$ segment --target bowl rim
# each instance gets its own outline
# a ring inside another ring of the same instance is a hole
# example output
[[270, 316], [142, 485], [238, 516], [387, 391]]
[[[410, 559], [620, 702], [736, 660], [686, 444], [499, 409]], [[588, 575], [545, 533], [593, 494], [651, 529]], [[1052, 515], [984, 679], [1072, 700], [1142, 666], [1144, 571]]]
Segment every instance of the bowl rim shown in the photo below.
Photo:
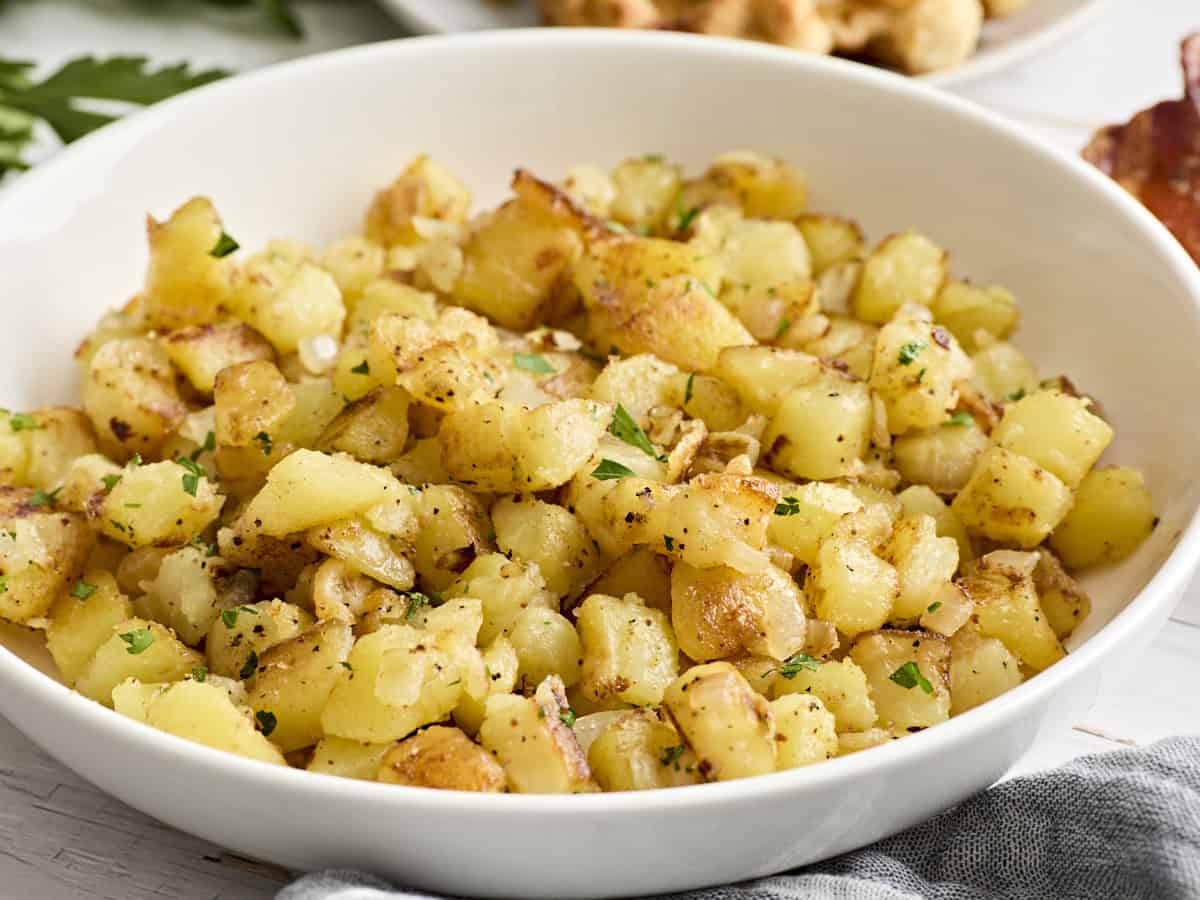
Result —
[[[1022, 60], [1036, 57], [1096, 20], [1116, 0], [1079, 0], [1075, 5], [1040, 29], [998, 48], [985, 50], [982, 57], [978, 50], [967, 61], [952, 69], [911, 76], [896, 72], [891, 73], [903, 78], [941, 87], [957, 89], [1014, 66]], [[404, 0], [378, 0], [396, 20], [424, 35], [471, 33], [464, 30], [445, 29], [436, 21]]]
[[[480, 794], [381, 784], [268, 764], [221, 751], [143, 725], [76, 693], [0, 645], [0, 683], [21, 687], [15, 700], [38, 710], [38, 714], [72, 718], [105, 741], [137, 747], [142, 754], [172, 758], [177, 766], [224, 779], [292, 792], [305, 790], [314, 799], [402, 805], [417, 810], [460, 811], [478, 815], [505, 815], [523, 810], [553, 816], [690, 809], [850, 781], [870, 770], [894, 770], [969, 742], [978, 733], [1001, 727], [1097, 663], [1140, 626], [1160, 618], [1189, 579], [1200, 559], [1200, 506], [1175, 538], [1175, 545], [1145, 586], [1099, 631], [1057, 664], [994, 700], [920, 733], [817, 765], [738, 780], [647, 791], [578, 795]], [[407, 38], [345, 49], [271, 66], [206, 86], [132, 115], [77, 142], [0, 191], [0, 232], [17, 209], [51, 187], [60, 175], [87, 168], [89, 156], [154, 132], [161, 124], [196, 111], [219, 109], [223, 98], [289, 79], [294, 73], [378, 65], [385, 61], [405, 64], [408, 57], [492, 51], [534, 52], [566, 46], [580, 52], [617, 48], [634, 52], [673, 51], [674, 57], [710, 57], [732, 66], [744, 61], [774, 65], [789, 73], [853, 83], [936, 109], [942, 115], [986, 131], [1104, 197], [1115, 216], [1124, 216], [1166, 264], [1169, 276], [1185, 287], [1200, 319], [1200, 270], [1168, 231], [1132, 197], [1100, 172], [1014, 123], [968, 101], [890, 73], [835, 58], [809, 56], [766, 45], [670, 33], [536, 28]]]

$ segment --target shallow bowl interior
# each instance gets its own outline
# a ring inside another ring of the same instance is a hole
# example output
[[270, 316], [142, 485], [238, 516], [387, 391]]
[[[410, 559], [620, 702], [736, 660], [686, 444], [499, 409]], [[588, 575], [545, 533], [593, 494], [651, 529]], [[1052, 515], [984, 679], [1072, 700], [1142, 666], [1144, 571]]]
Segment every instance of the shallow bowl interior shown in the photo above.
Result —
[[415, 153], [428, 152], [461, 174], [484, 205], [500, 199], [517, 164], [554, 179], [580, 160], [611, 165], [627, 155], [661, 151], [695, 170], [720, 151], [751, 148], [788, 158], [809, 173], [813, 208], [856, 216], [874, 239], [913, 225], [949, 249], [957, 273], [1010, 286], [1024, 311], [1018, 342], [1050, 375], [1065, 372], [1101, 400], [1119, 435], [1106, 459], [1143, 466], [1161, 517], [1160, 527], [1131, 560], [1086, 578], [1096, 606], [1064, 662], [992, 704], [902, 742], [810, 769], [740, 782], [648, 794], [546, 798], [449, 795], [272, 770], [151, 731], [84, 701], [21, 661], [45, 668], [45, 655], [19, 629], [0, 629], [0, 711], [66, 763], [136, 807], [240, 851], [299, 867], [356, 863], [439, 890], [495, 896], [564, 897], [648, 893], [764, 874], [861, 845], [943, 808], [998, 777], [1037, 736], [1087, 701], [1105, 664], [1150, 635], [1195, 566], [1198, 539], [1191, 524], [1200, 496], [1191, 468], [1200, 456], [1200, 422], [1187, 414], [1200, 386], [1197, 271], [1160, 226], [1104, 178], [962, 102], [863, 67], [747, 44], [656, 34], [540, 30], [377, 45], [279, 67], [181, 98], [89, 139], [0, 194], [0, 395], [7, 406], [26, 407], [73, 397], [78, 377], [68, 354], [99, 313], [136, 293], [146, 260], [142, 228], [147, 211], [161, 217], [193, 193], [209, 194], [244, 247], [284, 234], [321, 242], [358, 227], [365, 204]]

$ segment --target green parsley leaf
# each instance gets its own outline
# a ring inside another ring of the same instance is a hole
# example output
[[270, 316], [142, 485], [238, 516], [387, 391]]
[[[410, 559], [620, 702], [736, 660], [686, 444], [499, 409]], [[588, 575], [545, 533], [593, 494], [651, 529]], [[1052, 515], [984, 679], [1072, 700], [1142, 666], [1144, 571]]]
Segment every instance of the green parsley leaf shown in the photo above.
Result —
[[628, 228], [621, 223], [611, 220], [606, 220], [604, 224], [607, 229], [612, 232], [622, 234], [626, 234], [630, 233]]
[[568, 707], [566, 711], [560, 712], [559, 717], [565, 726], [569, 728], [573, 728], [578, 717], [572, 707]]
[[47, 493], [41, 489], [35, 490], [27, 505], [32, 508], [47, 506], [53, 508], [56, 502], [56, 498], [61, 488], [59, 488]]
[[930, 613], [934, 612], [938, 609], [943, 605], [942, 601], [935, 601], [927, 607], [927, 612]]
[[1009, 402], [1015, 402], [1023, 399], [1026, 395], [1026, 391], [1023, 387], [1007, 395], [1006, 400]]
[[235, 252], [240, 248], [240, 244], [231, 236], [227, 233], [222, 231], [216, 243], [209, 251], [210, 256], [216, 258], [224, 258]]
[[139, 467], [144, 463], [140, 453], [135, 452], [126, 465], [129, 467]]
[[350, 371], [355, 374], [364, 375], [369, 375], [370, 370], [368, 361], [364, 359], [361, 363], [351, 368]]
[[178, 458], [173, 461], [186, 470], [188, 474], [182, 475], [182, 486], [185, 493], [195, 497], [197, 493], [199, 481], [207, 476], [206, 470], [193, 460]]
[[275, 729], [277, 724], [277, 717], [272, 712], [260, 710], [255, 713], [255, 717], [261, 728], [261, 732], [264, 737], [268, 737]]
[[963, 410], [958, 410], [951, 415], [946, 424], [961, 427], [974, 427], [976, 422], [973, 416], [970, 412]]
[[254, 438], [260, 445], [262, 452], [265, 456], [270, 456], [273, 450], [273, 442], [269, 434], [264, 431], [258, 433]]
[[0, 594], [6, 593], [8, 589], [8, 577], [8, 575], [0, 576]]
[[147, 628], [140, 628], [129, 632], [120, 634], [119, 638], [127, 644], [127, 653], [131, 655], [137, 655], [143, 652], [151, 646], [154, 642], [154, 634]]
[[799, 499], [795, 497], [783, 497], [776, 505], [774, 512], [776, 516], [791, 516], [800, 513]]
[[646, 454], [656, 459], [662, 460], [642, 428], [623, 405], [618, 403], [613, 419], [608, 429], [609, 433], [626, 443], [640, 450]]
[[206, 681], [208, 674], [208, 669], [204, 666], [199, 666], [192, 669], [191, 673], [193, 680], [200, 683], [204, 683]]
[[622, 464], [613, 460], [605, 458], [601, 460], [597, 467], [591, 472], [591, 476], [599, 480], [612, 480], [632, 476], [636, 474], [633, 470]]
[[215, 556], [218, 550], [216, 543], [209, 543], [204, 541], [200, 534], [193, 536], [189, 542], [191, 546], [204, 551], [207, 556]]
[[785, 317], [786, 318], [781, 319], [774, 335], [774, 339], [777, 340], [781, 338], [788, 330], [792, 323], [790, 319]]
[[820, 661], [804, 652], [798, 652], [787, 659], [776, 668], [770, 669], [763, 673], [764, 677], [776, 671], [786, 679], [791, 680], [797, 677], [803, 670], [818, 671], [820, 667]]
[[37, 430], [45, 428], [33, 416], [27, 413], [16, 413], [11, 415], [9, 422], [11, 431], [15, 433], [28, 430]]
[[664, 543], [665, 547], [668, 551], [672, 551], [674, 548], [674, 538], [669, 535], [664, 535]]
[[240, 613], [258, 615], [258, 612], [253, 608], [245, 606], [241, 606], [222, 610], [221, 615], [222, 623], [228, 628], [232, 628], [236, 626], [237, 620]]
[[677, 762], [686, 749], [686, 744], [682, 744], [666, 747], [660, 757], [661, 766], [668, 767]]
[[683, 205], [682, 195], [677, 202], [677, 213], [679, 217], [678, 231], [686, 231], [691, 225], [700, 212], [700, 207], [693, 207], [687, 210]]
[[122, 476], [118, 474], [111, 474], [102, 477], [100, 480], [104, 484], [106, 493], [111, 492], [116, 485], [121, 481]]
[[351, 664], [347, 661], [341, 661], [340, 664], [343, 668], [352, 673], [353, 673], [353, 668]]
[[71, 591], [71, 596], [82, 600], [86, 600], [96, 592], [97, 587], [82, 580], [76, 582]]
[[928, 695], [932, 695], [934, 691], [932, 684], [921, 672], [916, 662], [909, 661], [894, 672], [888, 679], [894, 683], [904, 688], [909, 689], [918, 686]]
[[686, 383], [684, 399], [684, 408], [692, 400], [693, 394], [694, 381], [696, 373], [690, 373]]
[[535, 374], [554, 374], [558, 371], [540, 354], [528, 353], [513, 353], [513, 362], [515, 367]]
[[899, 364], [904, 365], [908, 365], [912, 363], [928, 345], [928, 341], [915, 341], [904, 344], [900, 349], [898, 357]]
[[245, 680], [253, 676], [256, 672], [258, 668], [258, 654], [252, 649], [249, 655], [239, 673], [240, 680]]
[[642, 156], [644, 161], [654, 163], [660, 163], [665, 161], [665, 156], [661, 153], [647, 153]]
[[406, 594], [409, 600], [409, 604], [405, 614], [405, 620], [410, 620], [420, 609], [434, 605], [433, 604], [432, 598], [426, 594], [418, 591], [411, 591]]
[[917, 383], [920, 384], [923, 382], [924, 374], [925, 376], [927, 369], [923, 367], [918, 373], [916, 380]]
[[204, 453], [210, 453], [214, 451], [216, 446], [215, 435], [214, 431], [208, 431], [203, 444], [190, 454], [190, 459], [195, 461]]

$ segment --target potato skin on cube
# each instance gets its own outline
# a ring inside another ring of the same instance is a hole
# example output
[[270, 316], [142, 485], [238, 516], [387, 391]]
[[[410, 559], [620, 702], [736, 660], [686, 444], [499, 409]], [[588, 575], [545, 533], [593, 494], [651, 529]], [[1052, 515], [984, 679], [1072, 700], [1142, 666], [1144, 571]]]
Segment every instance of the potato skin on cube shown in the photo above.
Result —
[[473, 742], [460, 729], [434, 725], [398, 743], [382, 758], [377, 780], [386, 784], [405, 785], [438, 789], [496, 793], [505, 790], [506, 778], [504, 770], [490, 754]]

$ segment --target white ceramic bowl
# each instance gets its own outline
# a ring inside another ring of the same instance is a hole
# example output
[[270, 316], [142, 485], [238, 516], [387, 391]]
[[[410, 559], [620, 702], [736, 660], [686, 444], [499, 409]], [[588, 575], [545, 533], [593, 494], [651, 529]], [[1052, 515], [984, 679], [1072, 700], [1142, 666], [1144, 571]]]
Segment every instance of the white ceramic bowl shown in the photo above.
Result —
[[[1006, 18], [985, 23], [979, 49], [969, 60], [955, 69], [921, 76], [921, 80], [944, 87], [955, 87], [1010, 67], [1031, 56], [1044, 51], [1093, 19], [1105, 5], [1108, 0], [1032, 0], [1027, 8]], [[380, 0], [401, 22], [418, 31], [428, 33], [445, 33], [489, 29], [529, 27], [540, 23], [534, 0], [498, 3], [487, 0]]]
[[279, 769], [213, 751], [133, 723], [68, 691], [49, 676], [45, 654], [15, 628], [0, 632], [0, 711], [55, 756], [103, 789], [147, 813], [244, 854], [299, 868], [360, 865], [423, 888], [466, 895], [565, 898], [648, 894], [764, 875], [855, 848], [921, 820], [993, 782], [1029, 748], [1042, 728], [1061, 728], [1093, 696], [1102, 671], [1152, 636], [1197, 564], [1200, 420], [1190, 412], [1200, 391], [1200, 274], [1166, 232], [1124, 193], [1092, 170], [963, 102], [865, 67], [755, 45], [660, 34], [535, 30], [407, 41], [361, 48], [278, 67], [199, 91], [100, 132], [0, 192], [0, 398], [19, 408], [69, 397], [77, 379], [68, 353], [98, 313], [137, 291], [145, 261], [142, 230], [146, 210], [162, 216], [193, 192], [213, 196], [231, 232], [249, 247], [280, 233], [322, 241], [356, 227], [370, 195], [418, 151], [429, 151], [478, 187], [483, 204], [500, 198], [517, 163], [552, 178], [582, 159], [612, 164], [627, 154], [662, 151], [694, 168], [732, 146], [787, 156], [811, 174], [814, 207], [857, 215], [873, 236], [917, 224], [951, 250], [957, 271], [1012, 286], [1026, 314], [1019, 342], [1052, 372], [1066, 371], [1101, 398], [1120, 435], [1109, 457], [1143, 465], [1163, 519], [1152, 539], [1121, 567], [1087, 578], [1096, 606], [1069, 658], [993, 703], [900, 742], [814, 767], [741, 781], [648, 793], [577, 796], [484, 796], [385, 786]]

